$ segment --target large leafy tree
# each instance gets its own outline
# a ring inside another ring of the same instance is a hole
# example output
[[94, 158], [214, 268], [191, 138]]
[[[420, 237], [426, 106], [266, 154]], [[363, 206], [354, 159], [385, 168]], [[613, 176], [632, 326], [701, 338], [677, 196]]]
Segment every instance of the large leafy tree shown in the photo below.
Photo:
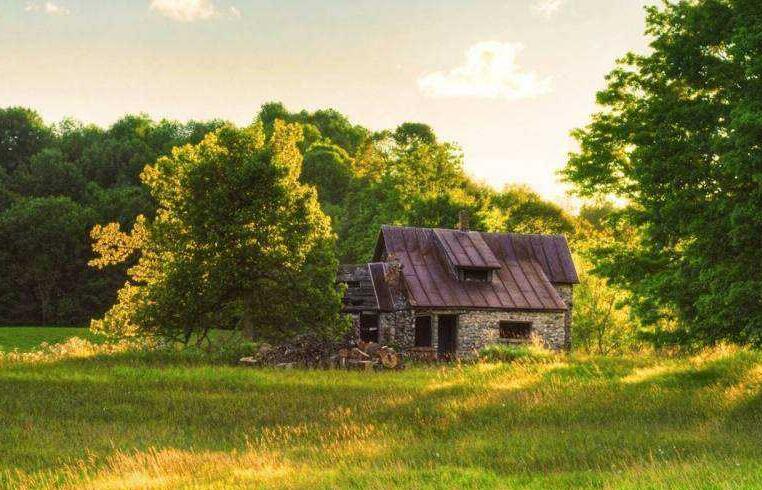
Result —
[[335, 238], [326, 215], [320, 210], [315, 189], [299, 182], [302, 160], [298, 145], [302, 137], [301, 125], [275, 121], [270, 138], [260, 123], [241, 130], [228, 125], [207, 136], [200, 144], [183, 146], [145, 169], [141, 177], [159, 206], [154, 219], [140, 218], [129, 235], [121, 232], [117, 223], [92, 230], [98, 256], [93, 265], [102, 266], [123, 262], [136, 253], [139, 261], [130, 271], [130, 280], [119, 293], [119, 302], [94, 327], [121, 336], [138, 332], [159, 334], [187, 341], [196, 332], [202, 339], [209, 327], [229, 325], [238, 320], [246, 335], [280, 339], [306, 330], [320, 334], [332, 334], [339, 325], [340, 294], [335, 284]]
[[647, 33], [653, 37], [652, 50], [646, 55], [628, 54], [607, 78], [608, 86], [596, 96], [604, 110], [594, 115], [589, 126], [574, 132], [581, 149], [570, 158], [564, 174], [583, 196], [614, 194], [629, 203], [612, 225], [629, 231], [627, 240], [599, 249], [596, 258], [597, 271], [632, 292], [637, 313], [650, 323], [673, 315], [681, 324], [679, 332], [686, 341], [710, 342], [725, 339], [762, 345], [762, 213], [762, 13], [762, 3], [757, 0], [702, 0], [673, 2], [647, 9]]

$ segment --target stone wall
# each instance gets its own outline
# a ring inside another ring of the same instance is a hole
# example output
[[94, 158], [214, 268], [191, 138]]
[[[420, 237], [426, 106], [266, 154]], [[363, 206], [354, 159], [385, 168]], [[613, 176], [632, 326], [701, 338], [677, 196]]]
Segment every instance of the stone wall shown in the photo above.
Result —
[[457, 350], [459, 355], [469, 355], [487, 345], [499, 342], [499, 322], [504, 321], [526, 322], [532, 324], [531, 335], [536, 338], [548, 348], [553, 349], [559, 349], [564, 348], [566, 342], [565, 325], [565, 312], [485, 311], [468, 311], [459, 315], [458, 322], [458, 341]]
[[380, 337], [380, 343], [388, 345], [396, 348], [405, 349], [414, 346], [415, 338], [415, 333], [414, 329], [415, 321], [415, 313], [410, 309], [385, 313], [381, 313], [379, 321]]
[[414, 347], [415, 335], [415, 316], [432, 316], [432, 347], [437, 348], [438, 315], [458, 315], [457, 338], [457, 354], [463, 356], [470, 355], [484, 346], [499, 342], [499, 324], [502, 320], [532, 323], [532, 336], [535, 337], [547, 347], [553, 349], [563, 349], [566, 345], [567, 341], [565, 312], [494, 311], [490, 310], [465, 311], [460, 310], [446, 311], [405, 310], [391, 313], [381, 313], [380, 318], [380, 338], [381, 342], [403, 350]]
[[565, 341], [564, 348], [571, 349], [572, 331], [573, 296], [573, 285], [569, 284], [554, 284], [555, 289], [559, 294], [568, 308], [565, 314], [564, 324], [565, 334]]

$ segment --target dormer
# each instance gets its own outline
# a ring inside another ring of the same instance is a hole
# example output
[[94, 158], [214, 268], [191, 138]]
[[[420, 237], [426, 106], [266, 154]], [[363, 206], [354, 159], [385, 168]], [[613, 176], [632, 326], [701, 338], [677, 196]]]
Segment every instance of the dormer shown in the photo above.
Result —
[[492, 282], [495, 271], [501, 268], [500, 263], [482, 237], [481, 233], [463, 230], [435, 229], [434, 234], [436, 244], [442, 259], [451, 275], [459, 281], [488, 283]]

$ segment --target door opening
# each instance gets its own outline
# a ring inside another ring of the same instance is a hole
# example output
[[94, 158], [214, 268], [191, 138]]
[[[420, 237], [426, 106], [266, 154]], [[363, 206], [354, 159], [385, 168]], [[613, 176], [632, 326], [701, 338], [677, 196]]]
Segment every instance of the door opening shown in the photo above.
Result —
[[379, 342], [379, 315], [362, 314], [360, 318], [360, 340], [367, 342]]
[[455, 357], [457, 346], [457, 315], [440, 315], [438, 318], [438, 327], [437, 331], [438, 335], [438, 354], [440, 359], [448, 360]]

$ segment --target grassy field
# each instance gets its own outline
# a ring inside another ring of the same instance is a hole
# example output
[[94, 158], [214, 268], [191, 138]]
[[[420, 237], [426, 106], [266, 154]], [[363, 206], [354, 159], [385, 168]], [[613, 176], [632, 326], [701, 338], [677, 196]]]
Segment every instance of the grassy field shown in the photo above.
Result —
[[50, 362], [13, 362], [0, 366], [0, 488], [227, 488], [231, 487], [316, 488], [643, 488], [762, 488], [762, 353], [725, 349], [686, 358], [635, 358], [558, 357], [537, 362], [412, 367], [400, 372], [361, 373], [349, 372], [251, 369], [215, 364], [189, 353], [134, 353]]
[[76, 327], [0, 327], [0, 352], [7, 352], [17, 349], [22, 352], [28, 352], [37, 348], [41, 343], [46, 342], [50, 344], [63, 342], [73, 337], [78, 337], [86, 339], [92, 342], [101, 342], [102, 340], [96, 335], [90, 333], [88, 328]]

